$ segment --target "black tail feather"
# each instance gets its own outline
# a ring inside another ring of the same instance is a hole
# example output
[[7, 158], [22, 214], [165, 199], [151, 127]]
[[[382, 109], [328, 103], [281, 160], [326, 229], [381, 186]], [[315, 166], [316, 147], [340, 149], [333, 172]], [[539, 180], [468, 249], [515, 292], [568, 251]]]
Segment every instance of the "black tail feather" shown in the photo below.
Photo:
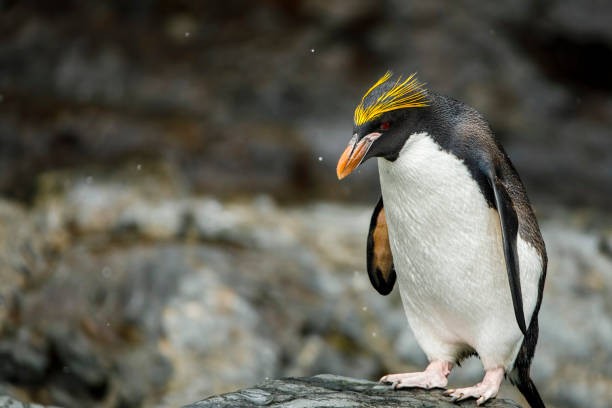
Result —
[[518, 388], [532, 408], [545, 408], [544, 403], [535, 385], [530, 377], [530, 367], [538, 337], [538, 323], [537, 316], [534, 316], [528, 329], [522, 345], [517, 357], [514, 368], [509, 378], [514, 385]]
[[533, 382], [530, 378], [526, 378], [517, 382], [516, 386], [523, 395], [532, 408], [545, 408], [544, 402], [540, 396], [538, 391]]
[[545, 408], [545, 405], [535, 385], [530, 377], [530, 368], [538, 338], [539, 329], [537, 317], [541, 304], [547, 265], [547, 260], [545, 252], [543, 254], [543, 270], [540, 278], [538, 298], [531, 320], [515, 362], [513, 370], [509, 373], [508, 377], [513, 384], [517, 387], [532, 408]]

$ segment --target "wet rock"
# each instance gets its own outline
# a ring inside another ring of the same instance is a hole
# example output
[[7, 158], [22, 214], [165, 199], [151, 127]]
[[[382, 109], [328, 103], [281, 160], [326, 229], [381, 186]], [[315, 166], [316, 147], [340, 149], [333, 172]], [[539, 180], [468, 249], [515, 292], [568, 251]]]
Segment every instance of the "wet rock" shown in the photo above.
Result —
[[[258, 406], [281, 407], [313, 407], [318, 406], [341, 407], [360, 407], [365, 405], [373, 407], [413, 407], [434, 406], [439, 407], [476, 406], [474, 401], [467, 401], [459, 403], [453, 403], [438, 390], [394, 390], [389, 386], [379, 384], [374, 382], [332, 375], [318, 375], [310, 378], [291, 378], [267, 381], [252, 388], [244, 389], [218, 396], [214, 396], [185, 406], [185, 408], [224, 407], [254, 407]], [[486, 406], [502, 408], [521, 407], [512, 401], [501, 399], [493, 399]]]

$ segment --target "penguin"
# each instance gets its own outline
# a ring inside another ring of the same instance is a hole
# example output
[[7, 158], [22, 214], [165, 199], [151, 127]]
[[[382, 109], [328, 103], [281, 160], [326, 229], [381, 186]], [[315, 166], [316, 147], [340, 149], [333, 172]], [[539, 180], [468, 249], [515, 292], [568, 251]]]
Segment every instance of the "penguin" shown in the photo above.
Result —
[[372, 285], [382, 296], [391, 293], [397, 279], [402, 302], [411, 331], [430, 362], [422, 372], [391, 374], [379, 379], [395, 388], [447, 388], [447, 378], [453, 367], [469, 356], [478, 355], [484, 368], [484, 379], [474, 386], [446, 390], [445, 394], [453, 401], [475, 398], [478, 406], [496, 396], [505, 377], [516, 386], [533, 408], [545, 406], [529, 374], [538, 336], [538, 314], [542, 300], [547, 264], [546, 250], [537, 221], [518, 173], [482, 115], [473, 108], [452, 98], [429, 91], [413, 74], [403, 78], [387, 72], [365, 93], [355, 111], [353, 134], [337, 165], [337, 178], [343, 179], [369, 158], [377, 157], [381, 195], [372, 215], [367, 240], [367, 270]]

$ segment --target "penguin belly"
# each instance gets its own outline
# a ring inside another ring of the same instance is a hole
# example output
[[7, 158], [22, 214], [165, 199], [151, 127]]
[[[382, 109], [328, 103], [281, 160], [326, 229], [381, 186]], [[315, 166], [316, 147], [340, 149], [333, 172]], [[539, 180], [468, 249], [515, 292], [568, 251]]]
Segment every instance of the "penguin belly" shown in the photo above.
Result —
[[[425, 132], [411, 135], [394, 162], [379, 158], [379, 172], [391, 247], [402, 301], [409, 323], [417, 341], [430, 360], [438, 359], [455, 363], [470, 354], [478, 353], [485, 368], [504, 367], [508, 373], [512, 368], [523, 339], [515, 317], [505, 263], [499, 217], [495, 209], [489, 207], [477, 183], [462, 160], [444, 150]], [[518, 235], [517, 242], [523, 302], [526, 321], [530, 322], [536, 304], [542, 264], [536, 250]]]

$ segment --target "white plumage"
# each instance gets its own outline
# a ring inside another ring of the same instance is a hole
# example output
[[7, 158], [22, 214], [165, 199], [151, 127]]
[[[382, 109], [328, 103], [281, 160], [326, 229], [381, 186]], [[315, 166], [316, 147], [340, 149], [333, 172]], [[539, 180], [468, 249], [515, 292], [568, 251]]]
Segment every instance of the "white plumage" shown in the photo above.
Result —
[[[390, 242], [402, 300], [409, 323], [419, 344], [430, 360], [455, 361], [467, 352], [477, 351], [485, 369], [501, 367], [510, 372], [524, 336], [516, 323], [505, 263], [499, 217], [495, 210], [489, 207], [477, 184], [462, 161], [453, 155], [441, 149], [426, 132], [410, 135], [395, 162], [379, 158], [379, 173], [389, 232]], [[542, 262], [534, 248], [519, 236], [517, 242], [523, 300], [526, 322], [530, 321], [537, 301]]]

